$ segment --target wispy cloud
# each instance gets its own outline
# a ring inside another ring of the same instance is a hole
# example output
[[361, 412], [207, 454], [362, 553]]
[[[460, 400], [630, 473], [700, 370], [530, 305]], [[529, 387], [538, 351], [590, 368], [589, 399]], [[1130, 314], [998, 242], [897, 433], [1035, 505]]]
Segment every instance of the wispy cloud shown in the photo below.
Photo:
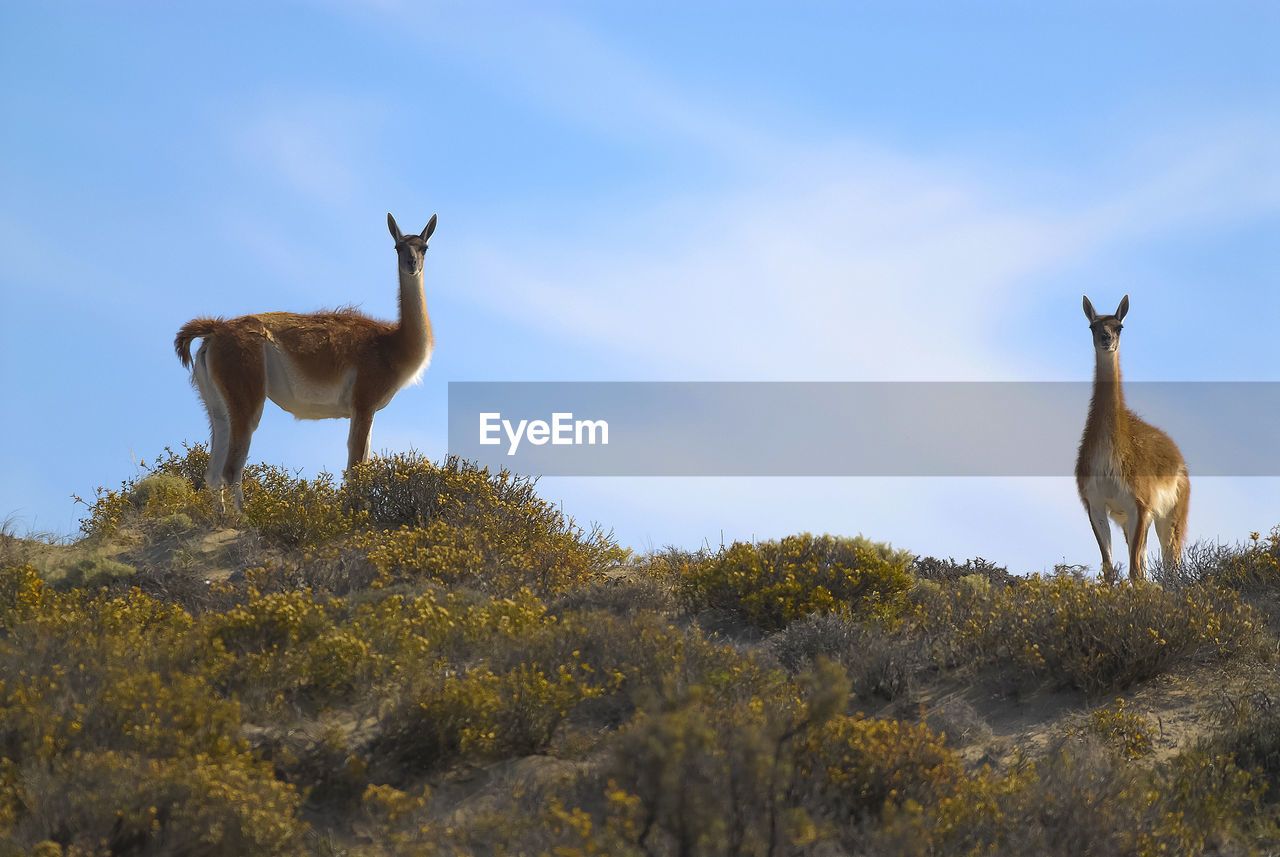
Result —
[[[644, 148], [678, 149], [718, 168], [714, 182], [692, 182], [637, 206], [600, 188], [595, 205], [570, 224], [520, 221], [500, 235], [458, 235], [451, 250], [472, 281], [465, 294], [491, 311], [602, 354], [623, 355], [634, 379], [876, 379], [981, 380], [1062, 377], [1061, 366], [1009, 350], [1001, 331], [1024, 320], [1023, 294], [1042, 283], [1144, 242], [1280, 210], [1275, 121], [1269, 117], [1183, 117], [1115, 139], [1115, 158], [1088, 165], [969, 162], [895, 150], [819, 121], [800, 131], [763, 105], [744, 113], [623, 52], [575, 19], [512, 9], [496, 24], [461, 6], [388, 10], [378, 2], [359, 14], [383, 15], [422, 51], [447, 52], [471, 75], [582, 130]], [[1095, 561], [1091, 536], [1069, 480], [977, 482], [969, 480], [794, 480], [687, 482], [607, 481], [549, 485], [605, 520], [618, 520], [633, 544], [648, 538], [643, 521], [662, 528], [657, 543], [714, 538], [718, 521], [736, 523], [728, 538], [771, 537], [796, 528], [860, 530], [935, 552], [1005, 552], [1023, 570], [1060, 560]], [[249, 135], [261, 164], [277, 164], [299, 192], [318, 196], [346, 192], [362, 180], [342, 139], [306, 110], [258, 118]], [[1256, 508], [1254, 487], [1209, 489], [1217, 504], [1192, 513], [1196, 532], [1229, 532], [1241, 509]], [[324, 140], [317, 151], [299, 138]]]
[[249, 168], [268, 181], [278, 182], [311, 202], [333, 205], [349, 201], [368, 185], [368, 143], [382, 119], [382, 111], [376, 102], [331, 96], [279, 92], [262, 94], [257, 111], [234, 123], [231, 142], [233, 148]]
[[737, 189], [681, 197], [679, 203], [645, 211], [596, 211], [590, 239], [563, 239], [553, 230], [474, 246], [468, 263], [483, 272], [485, 287], [473, 292], [528, 322], [636, 355], [637, 375], [690, 378], [824, 379], [968, 379], [1033, 378], [1053, 367], [1031, 365], [1006, 353], [996, 325], [1017, 322], [1017, 291], [1124, 244], [1220, 220], [1280, 210], [1280, 183], [1257, 176], [1268, 149], [1229, 138], [1207, 140], [1068, 208], [1020, 198], [1016, 188], [981, 186], [958, 171], [878, 152], [864, 145], [821, 146], [796, 141], [790, 167], [763, 181], [747, 175]]

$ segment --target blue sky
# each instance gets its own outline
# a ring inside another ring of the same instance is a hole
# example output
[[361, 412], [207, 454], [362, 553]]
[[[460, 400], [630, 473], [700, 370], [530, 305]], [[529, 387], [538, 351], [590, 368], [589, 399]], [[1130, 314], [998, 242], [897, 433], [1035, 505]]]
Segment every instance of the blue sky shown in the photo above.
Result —
[[[74, 533], [81, 510], [69, 498], [135, 474], [135, 460], [207, 435], [203, 412], [170, 346], [177, 327], [191, 317], [358, 304], [372, 316], [395, 317], [395, 264], [384, 213], [414, 231], [439, 212], [425, 277], [438, 348], [423, 385], [405, 390], [375, 420], [373, 448], [444, 454], [448, 380], [1087, 380], [1093, 360], [1080, 294], [1109, 309], [1131, 294], [1121, 361], [1130, 380], [1279, 380], [1280, 240], [1280, 9], [1270, 3], [1092, 3], [618, 4], [436, 4], [336, 2], [192, 4], [5, 4], [0, 10], [0, 294], [0, 375], [9, 418], [0, 426], [0, 513], [22, 530]], [[861, 533], [927, 554], [988, 557], [1029, 572], [1063, 560], [1097, 565], [1096, 548], [1070, 478], [1056, 479], [544, 479], [541, 490], [579, 519], [600, 521], [637, 549], [779, 535], [800, 530]], [[1191, 537], [1232, 541], [1280, 522], [1280, 479], [1193, 479]], [[298, 422], [269, 405], [250, 457], [313, 473], [345, 463], [345, 421]]]

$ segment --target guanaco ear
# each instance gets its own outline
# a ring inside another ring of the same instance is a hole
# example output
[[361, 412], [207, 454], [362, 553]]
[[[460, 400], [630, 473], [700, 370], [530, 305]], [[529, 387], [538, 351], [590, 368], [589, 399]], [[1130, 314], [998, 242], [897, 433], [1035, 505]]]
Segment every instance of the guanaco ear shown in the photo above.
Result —
[[433, 214], [428, 223], [420, 235], [424, 241], [428, 240], [436, 228], [437, 222], [437, 215]]
[[400, 242], [403, 237], [402, 233], [392, 215], [388, 212], [387, 219], [388, 227], [391, 234], [396, 242]]
[[1090, 301], [1087, 296], [1083, 296], [1083, 306], [1084, 314], [1091, 324], [1096, 320], [1097, 315]]
[[1127, 314], [1129, 306], [1129, 296], [1125, 294], [1115, 314], [1116, 320], [1123, 320], [1124, 316]]

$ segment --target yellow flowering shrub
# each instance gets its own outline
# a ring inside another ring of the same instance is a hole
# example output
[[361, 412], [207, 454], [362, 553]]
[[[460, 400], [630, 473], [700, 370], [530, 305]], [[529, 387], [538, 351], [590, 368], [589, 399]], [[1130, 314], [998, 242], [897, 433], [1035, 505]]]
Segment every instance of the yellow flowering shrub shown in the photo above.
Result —
[[367, 750], [378, 775], [395, 785], [410, 782], [462, 758], [485, 760], [539, 752], [548, 745], [557, 726], [579, 702], [606, 692], [606, 686], [596, 681], [590, 664], [560, 665], [552, 674], [524, 663], [501, 675], [482, 665], [455, 676], [442, 663], [430, 674], [411, 681], [403, 690], [400, 700], [381, 717], [378, 734]]
[[562, 516], [553, 505], [537, 496], [535, 489], [536, 479], [515, 475], [505, 469], [496, 474], [454, 455], [436, 464], [416, 454], [399, 453], [385, 458], [376, 458], [355, 467], [348, 473], [345, 500], [352, 509], [366, 513], [373, 526], [383, 528], [417, 527], [438, 519], [455, 523], [475, 518], [486, 511], [497, 510], [509, 517], [523, 519], [525, 524], [545, 528], [548, 523], [562, 523]]
[[1112, 706], [1098, 709], [1091, 713], [1088, 720], [1087, 730], [1101, 739], [1109, 746], [1114, 747], [1127, 758], [1140, 758], [1150, 753], [1153, 748], [1152, 740], [1155, 730], [1153, 726], [1147, 718], [1133, 711], [1131, 705], [1122, 698], [1117, 698]]
[[4, 603], [5, 631], [0, 637], [0, 848], [25, 850], [49, 839], [63, 843], [73, 853], [162, 853], [167, 848], [188, 854], [297, 854], [305, 826], [297, 818], [298, 795], [254, 756], [240, 733], [240, 708], [235, 702], [217, 695], [204, 678], [224, 657], [203, 645], [190, 616], [179, 608], [156, 601], [135, 590], [118, 596], [51, 592], [36, 585], [27, 569], [6, 569], [0, 577], [9, 596]]
[[527, 586], [547, 595], [595, 578], [601, 571], [624, 560], [629, 554], [603, 532], [583, 529], [534, 492], [534, 481], [502, 471], [496, 475], [453, 456], [438, 465], [416, 456], [401, 455], [370, 461], [350, 471], [344, 493], [345, 503], [357, 514], [366, 515], [372, 528], [352, 541], [379, 571], [378, 585], [423, 578], [448, 585], [463, 583], [492, 593], [509, 594]]
[[848, 824], [857, 824], [868, 816], [880, 814], [886, 802], [934, 804], [957, 793], [967, 778], [961, 758], [945, 744], [945, 739], [923, 725], [853, 716], [841, 716], [832, 719], [808, 736], [801, 750], [803, 764], [815, 772], [824, 803], [830, 807], [829, 816], [838, 817]]
[[[90, 563], [76, 579], [0, 561], [0, 854], [281, 855], [338, 849], [361, 854], [760, 855], [848, 853], [917, 855], [1232, 854], [1272, 848], [1280, 778], [1280, 722], [1261, 689], [1216, 736], [1167, 760], [1152, 751], [1152, 724], [1121, 699], [1081, 720], [1076, 730], [997, 772], [968, 767], [939, 730], [935, 694], [978, 674], [1108, 693], [1168, 670], [1241, 654], [1266, 659], [1276, 539], [1200, 563], [1168, 587], [1103, 587], [1069, 576], [1020, 579], [989, 563], [924, 561], [867, 540], [805, 535], [699, 553], [664, 551], [604, 575], [628, 555], [599, 530], [584, 531], [535, 494], [532, 481], [458, 461], [398, 456], [353, 468], [344, 484], [259, 465], [247, 471], [244, 515], [218, 518], [200, 482], [208, 453], [196, 446], [161, 458], [117, 491], [100, 492], [84, 524], [87, 535], [117, 538], [73, 546], [57, 570], [95, 556], [135, 568], [135, 574]], [[11, 539], [7, 557], [45, 561], [60, 548]], [[245, 530], [212, 538], [188, 530], [217, 525]], [[988, 735], [961, 742], [966, 754], [987, 749]], [[876, 718], [854, 713], [854, 701], [875, 706]]]
[[331, 474], [321, 472], [313, 479], [300, 478], [281, 467], [256, 464], [246, 467], [244, 479], [244, 521], [270, 542], [287, 548], [316, 546], [325, 544], [349, 532], [360, 524], [363, 516], [350, 514], [342, 502], [342, 492]]
[[691, 556], [678, 570], [677, 593], [692, 610], [725, 609], [741, 613], [752, 626], [773, 632], [808, 614], [842, 608], [858, 616], [890, 621], [899, 617], [906, 604], [905, 596], [915, 582], [907, 571], [912, 555], [864, 539], [800, 534], [773, 542], [737, 543], [709, 557]]
[[11, 817], [0, 820], [0, 847], [13, 854], [51, 840], [64, 843], [68, 854], [201, 854], [219, 857], [278, 857], [301, 854], [306, 825], [295, 817], [299, 798], [293, 788], [273, 779], [270, 768], [244, 753], [214, 761], [203, 757], [159, 758], [113, 750], [68, 752], [38, 767], [0, 760], [0, 804], [11, 807]]
[[438, 520], [415, 528], [366, 532], [353, 537], [351, 544], [364, 552], [379, 574], [373, 585], [386, 586], [399, 582], [424, 580], [449, 586], [463, 584], [489, 593], [509, 594], [527, 587], [548, 595], [597, 578], [601, 572], [624, 556], [603, 535], [527, 528], [507, 529], [499, 517], [490, 511], [475, 521], [460, 525]]
[[[495, 474], [453, 456], [437, 465], [415, 454], [374, 459], [350, 470], [343, 485], [324, 472], [309, 480], [276, 466], [253, 464], [244, 470], [244, 514], [229, 521], [257, 532], [267, 545], [288, 550], [301, 548], [333, 555], [340, 547], [366, 555], [377, 571], [376, 586], [423, 579], [450, 585], [462, 582], [491, 593], [510, 594], [528, 585], [543, 593], [559, 592], [625, 560], [630, 555], [605, 532], [581, 527], [534, 492], [534, 481], [504, 471]], [[167, 454], [117, 490], [99, 489], [81, 528], [86, 534], [105, 539], [126, 526], [158, 537], [217, 522], [209, 491], [194, 489], [201, 484], [209, 453], [199, 445]]]
[[39, 611], [45, 600], [46, 593], [43, 581], [35, 567], [28, 564], [20, 565], [0, 566], [0, 628], [10, 629]]
[[309, 591], [262, 595], [251, 587], [246, 602], [203, 617], [201, 625], [210, 645], [231, 655], [208, 673], [210, 681], [223, 692], [230, 693], [253, 705], [290, 703], [308, 708], [323, 707], [349, 698], [367, 685], [379, 663], [359, 634], [335, 621], [334, 614], [346, 607], [341, 598], [319, 603]]
[[1250, 608], [1230, 591], [1211, 586], [1199, 586], [1174, 593], [1151, 585], [1105, 586], [1067, 575], [1044, 578], [1037, 575], [1002, 590], [965, 615], [958, 632], [966, 650], [977, 660], [1004, 664], [1026, 675], [1047, 677], [1091, 693], [1119, 690], [1147, 679], [1186, 659], [1229, 655], [1258, 648], [1258, 636]]

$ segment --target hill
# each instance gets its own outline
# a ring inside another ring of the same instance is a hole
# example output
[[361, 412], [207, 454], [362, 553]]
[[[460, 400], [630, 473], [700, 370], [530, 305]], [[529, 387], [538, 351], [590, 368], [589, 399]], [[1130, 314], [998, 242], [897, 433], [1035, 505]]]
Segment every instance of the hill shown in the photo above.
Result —
[[137, 477], [92, 498], [79, 540], [65, 545], [0, 535], [0, 854], [425, 855], [1247, 854], [1279, 848], [1280, 678], [1276, 671], [1280, 531], [1235, 548], [1195, 548], [1180, 570], [1157, 570], [1158, 585], [1104, 586], [1074, 569], [1021, 577], [987, 562], [926, 559], [869, 539], [801, 534], [773, 542], [633, 556], [600, 529], [581, 527], [537, 496], [533, 482], [452, 459], [436, 464], [410, 455], [372, 461], [349, 474], [345, 485], [257, 464], [247, 472], [244, 514], [215, 514], [209, 492], [196, 489], [208, 455], [200, 446], [168, 454]]

